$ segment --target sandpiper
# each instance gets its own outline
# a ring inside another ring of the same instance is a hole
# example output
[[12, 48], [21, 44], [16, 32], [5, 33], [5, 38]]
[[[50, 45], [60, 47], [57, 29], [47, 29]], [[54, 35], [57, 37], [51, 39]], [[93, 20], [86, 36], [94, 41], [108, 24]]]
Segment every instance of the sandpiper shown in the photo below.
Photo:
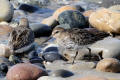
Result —
[[87, 45], [94, 43], [94, 42], [102, 39], [107, 36], [108, 36], [107, 32], [106, 34], [98, 31], [99, 32], [95, 31], [98, 33], [93, 33], [90, 31], [86, 29], [77, 29], [79, 28], [65, 29], [60, 27], [56, 27], [55, 29], [54, 27], [51, 37], [52, 37], [56, 38], [56, 42], [59, 46], [69, 50], [76, 50], [76, 52], [73, 62], [73, 64], [76, 57], [78, 54], [78, 50], [84, 47], [86, 47], [90, 50], [89, 51], [91, 55], [91, 49], [87, 47], [89, 46]]
[[34, 39], [34, 35], [33, 31], [29, 28], [29, 23], [27, 19], [25, 18], [21, 18], [19, 22], [19, 26], [14, 28], [10, 34], [9, 41], [10, 39], [9, 45], [11, 46], [15, 53], [22, 53], [29, 50], [33, 45]]

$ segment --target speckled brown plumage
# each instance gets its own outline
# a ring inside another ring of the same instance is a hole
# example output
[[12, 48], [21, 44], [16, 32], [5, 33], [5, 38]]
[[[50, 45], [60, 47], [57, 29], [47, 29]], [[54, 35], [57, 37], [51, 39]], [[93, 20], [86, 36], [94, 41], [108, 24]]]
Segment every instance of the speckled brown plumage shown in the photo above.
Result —
[[11, 45], [14, 51], [15, 50], [16, 50], [26, 46], [29, 45], [34, 42], [34, 34], [30, 28], [29, 27], [27, 19], [23, 18], [20, 20], [19, 26], [13, 29], [11, 33], [10, 34], [10, 41], [9, 45]]
[[102, 39], [107, 36], [108, 36], [108, 34], [103, 32], [95, 31], [97, 32], [92, 32], [86, 29], [80, 29], [76, 28], [70, 29], [65, 29], [58, 27], [54, 29], [52, 33], [52, 35], [55, 39], [56, 37], [56, 40], [57, 44], [61, 46], [66, 48], [67, 49], [75, 49], [75, 50], [84, 46], [87, 45], [94, 43], [94, 42]]

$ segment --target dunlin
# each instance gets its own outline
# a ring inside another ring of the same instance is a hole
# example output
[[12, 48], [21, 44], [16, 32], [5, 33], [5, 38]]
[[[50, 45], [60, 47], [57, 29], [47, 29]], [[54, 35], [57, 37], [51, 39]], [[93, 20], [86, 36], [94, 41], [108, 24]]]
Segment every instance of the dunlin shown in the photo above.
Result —
[[21, 18], [19, 24], [19, 26], [14, 28], [12, 32], [10, 34], [10, 38], [9, 36], [10, 40], [9, 38], [10, 42], [9, 45], [12, 46], [12, 47], [16, 54], [17, 53], [21, 53], [28, 50], [29, 49], [30, 49], [34, 41], [34, 34], [30, 28], [29, 27], [29, 23], [27, 19], [25, 18]]
[[91, 53], [91, 51], [88, 47], [88, 45], [94, 43], [94, 42], [102, 39], [107, 36], [109, 35], [101, 32], [99, 32], [95, 31], [98, 33], [94, 33], [86, 29], [77, 29], [79, 28], [66, 29], [59, 27], [55, 27], [57, 28], [54, 28], [51, 36], [55, 38], [56, 38], [56, 42], [59, 46], [69, 50], [76, 50], [76, 54], [73, 61], [73, 64], [76, 57], [78, 54], [78, 50], [84, 48], [82, 47], [87, 47], [88, 48], [90, 53]]

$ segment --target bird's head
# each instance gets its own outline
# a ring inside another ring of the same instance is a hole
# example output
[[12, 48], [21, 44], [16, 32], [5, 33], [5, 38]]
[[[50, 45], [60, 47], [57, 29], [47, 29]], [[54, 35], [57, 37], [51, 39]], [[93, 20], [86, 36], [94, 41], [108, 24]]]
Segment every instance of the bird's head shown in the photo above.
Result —
[[29, 23], [27, 18], [21, 18], [19, 22], [19, 26], [24, 27], [29, 27]]
[[61, 34], [65, 29], [61, 27], [55, 27], [52, 32], [52, 35], [51, 36], [55, 38], [60, 37]]

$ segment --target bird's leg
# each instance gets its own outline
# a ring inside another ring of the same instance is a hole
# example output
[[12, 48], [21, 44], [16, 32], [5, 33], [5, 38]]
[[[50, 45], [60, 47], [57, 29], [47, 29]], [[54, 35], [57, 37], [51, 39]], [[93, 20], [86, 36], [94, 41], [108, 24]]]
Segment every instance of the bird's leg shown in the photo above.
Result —
[[100, 60], [104, 59], [103, 58], [102, 55], [103, 51], [100, 51], [98, 54], [99, 61]]
[[75, 56], [73, 60], [72, 64], [74, 64], [74, 62], [78, 54], [78, 49], [75, 54]]
[[109, 33], [111, 37], [115, 37], [115, 34], [110, 32], [107, 33]]
[[87, 48], [89, 51], [89, 60], [91, 60], [91, 49], [87, 47]]

